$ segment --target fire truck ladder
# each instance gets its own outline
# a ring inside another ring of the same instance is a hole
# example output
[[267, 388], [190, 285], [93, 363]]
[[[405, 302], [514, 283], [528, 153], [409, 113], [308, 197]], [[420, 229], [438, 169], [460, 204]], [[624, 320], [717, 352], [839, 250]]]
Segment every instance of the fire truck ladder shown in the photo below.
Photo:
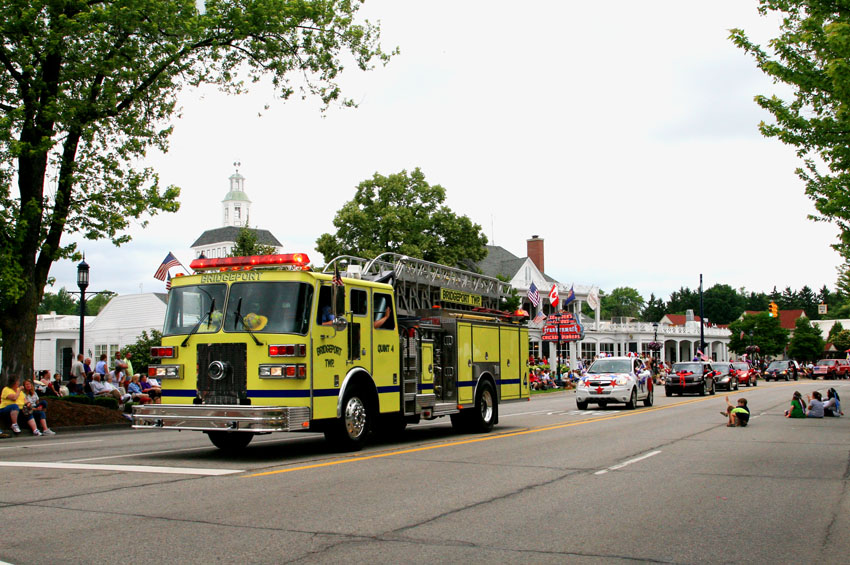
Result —
[[[484, 275], [394, 253], [388, 251], [371, 260], [350, 256], [342, 256], [335, 258], [325, 267], [324, 272], [333, 272], [333, 266], [337, 263], [347, 263], [346, 275], [379, 282], [390, 282], [395, 287], [398, 315], [415, 315], [417, 310], [431, 308], [437, 304], [441, 304], [441, 289], [449, 289], [482, 296], [481, 308], [500, 309], [500, 299], [508, 296], [511, 288], [509, 283]], [[460, 305], [452, 304], [451, 308], [471, 309]]]

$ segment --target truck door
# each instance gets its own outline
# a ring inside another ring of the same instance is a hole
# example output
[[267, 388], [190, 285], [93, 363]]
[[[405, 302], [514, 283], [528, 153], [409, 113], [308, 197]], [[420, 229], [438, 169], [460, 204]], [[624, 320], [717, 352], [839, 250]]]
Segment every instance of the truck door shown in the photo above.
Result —
[[349, 359], [352, 365], [364, 367], [372, 374], [372, 359], [371, 346], [372, 324], [369, 312], [368, 292], [366, 289], [350, 288], [349, 302], [351, 315], [350, 320], [349, 345]]
[[320, 286], [318, 296], [312, 343], [312, 385], [311, 390], [314, 418], [336, 418], [337, 399], [341, 384], [348, 370], [348, 337], [351, 327], [338, 332], [332, 325], [333, 312], [345, 313], [345, 287], [336, 287], [336, 309], [333, 304], [334, 287], [329, 283]]
[[375, 291], [372, 296], [372, 323], [373, 365], [372, 374], [379, 391], [394, 391], [396, 395], [383, 393], [379, 394], [381, 412], [389, 412], [399, 410], [400, 404], [398, 393], [401, 387], [399, 361], [400, 355], [399, 348], [399, 334], [397, 329], [392, 297], [390, 293], [379, 292]]

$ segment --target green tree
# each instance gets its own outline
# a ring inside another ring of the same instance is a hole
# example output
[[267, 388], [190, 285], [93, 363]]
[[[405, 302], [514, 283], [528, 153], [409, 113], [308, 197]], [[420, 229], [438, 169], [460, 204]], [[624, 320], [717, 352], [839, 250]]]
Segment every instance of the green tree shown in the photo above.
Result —
[[843, 325], [839, 322], [835, 322], [831, 328], [829, 332], [827, 337], [827, 341], [832, 342], [835, 335], [839, 333], [844, 330]]
[[39, 305], [37, 314], [48, 314], [52, 312], [61, 315], [79, 315], [79, 304], [76, 298], [67, 291], [65, 287], [61, 287], [56, 294], [45, 292]]
[[[779, 318], [771, 318], [767, 312], [761, 312], [755, 315], [744, 315], [742, 319], [733, 321], [729, 326], [731, 334], [729, 349], [739, 354], [744, 353], [747, 346], [751, 344], [759, 346], [762, 355], [776, 355], [784, 351], [788, 341], [789, 331], [781, 327]], [[752, 341], [749, 335], [752, 331]], [[740, 338], [742, 331], [744, 336]]]
[[86, 304], [86, 315], [98, 315], [100, 312], [113, 297], [117, 296], [118, 294], [110, 291], [103, 291], [102, 293], [87, 297]]
[[644, 299], [636, 289], [628, 287], [619, 287], [612, 290], [610, 294], [604, 296], [600, 296], [601, 304], [601, 317], [604, 319], [609, 319], [613, 317], [639, 317], [644, 305]]
[[124, 353], [132, 353], [133, 367], [136, 373], [146, 374], [147, 368], [151, 363], [150, 348], [161, 345], [162, 334], [159, 330], [152, 329], [149, 336], [144, 329], [136, 342], [124, 348]]
[[794, 334], [789, 343], [787, 352], [790, 357], [799, 361], [816, 361], [822, 357], [824, 352], [825, 344], [820, 328], [811, 324], [808, 318], [804, 317], [797, 318]]
[[841, 331], [833, 335], [831, 339], [831, 342], [837, 351], [841, 352], [842, 354], [850, 348], [850, 330], [841, 330]]
[[[757, 293], [755, 292], [746, 293], [745, 310], [750, 311], [767, 311], [770, 301], [767, 295], [761, 292]], [[744, 293], [742, 288], [742, 295]]]
[[335, 234], [325, 233], [317, 239], [317, 249], [324, 257], [326, 262], [338, 255], [350, 255], [372, 258], [384, 252], [393, 252], [450, 266], [479, 261], [486, 257], [486, 238], [478, 224], [474, 224], [467, 216], [458, 216], [445, 206], [446, 190], [438, 185], [429, 185], [418, 167], [410, 173], [405, 170], [385, 177], [375, 172], [374, 177], [359, 184], [352, 200], [345, 203], [332, 221], [337, 230]]
[[[379, 28], [356, 18], [361, 3], [344, 0], [207, 0], [205, 10], [199, 12], [193, 0], [10, 0], [0, 3], [0, 266], [0, 333], [3, 337], [2, 376], [31, 374], [36, 314], [52, 263], [61, 258], [80, 258], [73, 244], [62, 244], [63, 234], [78, 234], [91, 240], [109, 238], [117, 245], [130, 240], [123, 232], [133, 219], [144, 225], [150, 215], [178, 210], [178, 187], [160, 187], [155, 171], [139, 165], [150, 148], [166, 151], [181, 88], [214, 85], [229, 93], [245, 92], [247, 85], [266, 77], [284, 100], [297, 91], [321, 98], [325, 106], [334, 103], [352, 105], [342, 97], [337, 77], [348, 60], [363, 70], [390, 57], [378, 46]], [[293, 74], [302, 85], [298, 90], [289, 79]]]
[[251, 229], [247, 224], [240, 229], [234, 246], [229, 256], [232, 257], [243, 257], [257, 255], [269, 255], [276, 254], [276, 250], [274, 246], [261, 244], [258, 241], [256, 231]]
[[697, 314], [699, 310], [699, 295], [698, 291], [693, 291], [686, 287], [681, 287], [678, 291], [674, 291], [667, 302], [666, 313], [683, 314], [689, 309], [693, 310]]
[[797, 168], [797, 174], [806, 184], [806, 195], [813, 200], [818, 215], [809, 217], [815, 220], [833, 222], [839, 226], [842, 235], [839, 242], [833, 246], [846, 258], [850, 258], [850, 155], [850, 61], [847, 47], [850, 43], [850, 12], [846, 2], [831, 0], [759, 0], [759, 12], [764, 15], [781, 17], [780, 34], [770, 41], [769, 51], [752, 42], [741, 29], [732, 29], [730, 38], [738, 46], [753, 56], [758, 67], [773, 80], [791, 87], [793, 94], [790, 100], [760, 95], [755, 98], [757, 103], [773, 115], [774, 123], [762, 122], [759, 127], [763, 135], [795, 147], [806, 168]]
[[723, 324], [727, 324], [741, 316], [744, 311], [746, 303], [746, 299], [733, 288], [731, 286], [723, 284], [716, 284], [704, 291], [703, 299], [704, 313], [706, 318], [712, 323]]
[[650, 299], [645, 304], [641, 312], [641, 320], [645, 322], [659, 322], [666, 313], [665, 304], [663, 300], [655, 297], [654, 293], [651, 293]]

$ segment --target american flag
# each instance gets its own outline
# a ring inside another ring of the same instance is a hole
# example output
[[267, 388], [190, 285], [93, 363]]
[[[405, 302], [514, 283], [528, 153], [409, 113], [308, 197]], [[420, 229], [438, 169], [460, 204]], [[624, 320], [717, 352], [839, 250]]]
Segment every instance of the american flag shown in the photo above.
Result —
[[167, 275], [170, 268], [183, 265], [178, 260], [170, 251], [165, 259], [154, 274], [154, 278], [159, 279], [157, 280], [165, 281]]
[[540, 298], [539, 291], [535, 284], [532, 282], [528, 290], [528, 294], [527, 295], [532, 305], [535, 307], [539, 306]]
[[334, 266], [334, 275], [332, 281], [333, 284], [339, 286], [344, 286], [344, 283], [338, 269], [338, 265], [336, 263]]
[[545, 319], [546, 321], [547, 317], [542, 311], [537, 314], [533, 320], [534, 323], [540, 325]]
[[166, 290], [170, 290], [171, 288], [171, 277], [169, 272], [167, 275], [166, 286]]

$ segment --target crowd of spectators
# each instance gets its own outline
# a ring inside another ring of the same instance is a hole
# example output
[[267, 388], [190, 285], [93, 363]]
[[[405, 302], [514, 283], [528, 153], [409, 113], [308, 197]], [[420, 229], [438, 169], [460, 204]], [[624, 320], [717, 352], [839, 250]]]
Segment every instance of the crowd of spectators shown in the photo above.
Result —
[[[63, 381], [59, 372], [52, 374], [49, 370], [38, 370], [31, 380], [25, 380], [22, 385], [19, 379], [13, 379], [0, 393], [0, 427], [6, 420], [14, 434], [21, 434], [21, 425], [28, 426], [34, 436], [55, 435], [47, 424], [47, 403], [45, 398], [85, 395], [93, 399], [97, 397], [114, 397], [121, 409], [128, 402], [149, 403], [161, 403], [161, 388], [158, 382], [144, 374], [133, 373], [132, 354], [118, 351], [110, 364], [107, 354], [102, 354], [92, 370], [92, 360], [80, 354], [73, 360], [67, 381]], [[0, 429], [0, 438], [10, 437]]]

